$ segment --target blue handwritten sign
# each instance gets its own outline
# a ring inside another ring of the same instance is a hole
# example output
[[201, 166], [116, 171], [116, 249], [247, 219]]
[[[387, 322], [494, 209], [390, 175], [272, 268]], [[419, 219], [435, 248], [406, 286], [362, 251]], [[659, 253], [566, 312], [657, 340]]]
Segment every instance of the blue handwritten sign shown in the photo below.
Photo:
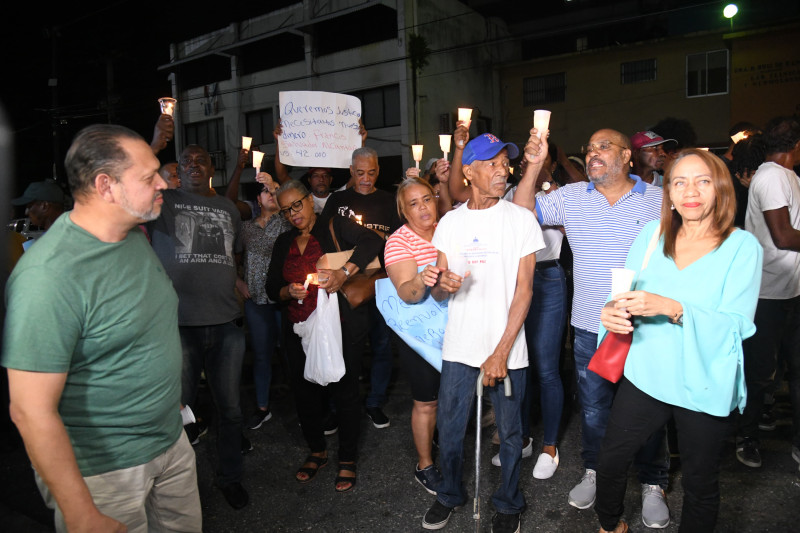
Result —
[[312, 167], [345, 168], [350, 167], [352, 151], [362, 146], [359, 131], [359, 120], [361, 116], [361, 102], [357, 97], [336, 93], [317, 91], [281, 91], [279, 95], [281, 128], [282, 132], [278, 139], [279, 156], [282, 163], [289, 166]]
[[409, 346], [440, 372], [442, 364], [442, 348], [448, 313], [447, 305], [449, 300], [438, 302], [429, 294], [421, 302], [414, 304], [405, 303], [398, 295], [394, 286], [390, 279], [386, 278], [376, 281], [376, 304], [387, 324]]

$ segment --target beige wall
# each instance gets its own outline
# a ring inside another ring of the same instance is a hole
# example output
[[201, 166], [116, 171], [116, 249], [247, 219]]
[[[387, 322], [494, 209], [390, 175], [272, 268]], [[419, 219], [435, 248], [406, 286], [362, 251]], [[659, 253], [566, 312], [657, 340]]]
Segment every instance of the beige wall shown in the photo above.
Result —
[[[522, 107], [522, 81], [524, 77], [566, 72], [566, 101], [542, 106], [551, 110], [551, 138], [568, 153], [575, 153], [594, 131], [603, 128], [614, 128], [628, 135], [648, 128], [663, 118], [670, 116], [689, 120], [695, 129], [700, 146], [715, 146], [724, 145], [730, 121], [730, 95], [687, 98], [685, 84], [687, 54], [717, 50], [727, 48], [721, 34], [707, 34], [622, 46], [611, 49], [596, 50], [511, 65], [499, 69], [504, 115], [502, 138], [523, 144], [532, 123], [533, 107]], [[642, 59], [657, 58], [657, 79], [653, 81], [622, 85], [620, 81], [620, 63]]]
[[733, 53], [731, 81], [731, 116], [734, 121], [746, 120], [763, 127], [766, 122], [777, 115], [800, 114], [800, 25], [793, 26], [765, 32], [755, 33], [735, 34], [730, 37]]

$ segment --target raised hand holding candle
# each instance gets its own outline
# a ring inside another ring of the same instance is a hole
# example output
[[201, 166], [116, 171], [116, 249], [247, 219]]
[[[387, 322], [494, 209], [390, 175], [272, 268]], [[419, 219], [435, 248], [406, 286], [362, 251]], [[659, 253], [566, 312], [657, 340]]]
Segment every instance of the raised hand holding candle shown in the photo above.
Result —
[[169, 97], [163, 97], [158, 100], [160, 105], [162, 114], [166, 114], [170, 116], [174, 116], [174, 111], [176, 104], [176, 99]]
[[533, 118], [533, 126], [537, 131], [537, 136], [541, 139], [543, 133], [548, 129], [551, 113], [551, 111], [547, 110], [535, 110]]
[[419, 169], [419, 164], [422, 158], [423, 149], [423, 145], [412, 145], [412, 155], [415, 162], [416, 168]]
[[251, 137], [242, 136], [242, 148], [247, 151], [249, 151], [251, 147], [252, 139]]
[[440, 143], [440, 147], [444, 154], [444, 159], [447, 159], [450, 148], [451, 140], [453, 135], [439, 135]]

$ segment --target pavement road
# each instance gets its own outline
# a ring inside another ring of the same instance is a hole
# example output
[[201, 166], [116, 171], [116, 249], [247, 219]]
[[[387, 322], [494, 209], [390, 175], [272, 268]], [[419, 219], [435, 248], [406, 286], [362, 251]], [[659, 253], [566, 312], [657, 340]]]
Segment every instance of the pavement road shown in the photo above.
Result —
[[[229, 507], [218, 489], [214, 488], [214, 428], [195, 446], [205, 532], [422, 532], [421, 519], [434, 500], [414, 479], [415, 454], [410, 428], [411, 398], [405, 375], [396, 368], [386, 411], [392, 426], [378, 430], [364, 416], [357, 485], [350, 493], [338, 494], [334, 492], [336, 434], [328, 439], [332, 460], [313, 481], [303, 486], [293, 479], [307, 452], [291, 396], [277, 367], [272, 404], [273, 418], [256, 431], [245, 430], [255, 449], [245, 457], [245, 483], [250, 495], [250, 504], [239, 512]], [[780, 417], [777, 429], [763, 435], [763, 468], [753, 470], [735, 461], [733, 439], [725, 448], [720, 475], [722, 499], [717, 530], [724, 533], [800, 532], [800, 480], [797, 463], [791, 458], [787, 397], [781, 394], [776, 409]], [[567, 504], [567, 494], [584, 471], [580, 459], [580, 421], [572, 395], [571, 369], [564, 371], [567, 396], [560, 446], [560, 467], [550, 480], [535, 480], [531, 475], [536, 456], [523, 460], [520, 483], [528, 506], [522, 517], [522, 532], [596, 532], [600, 529], [593, 509], [578, 510]], [[0, 531], [37, 533], [53, 531], [51, 514], [43, 505], [35, 487], [29, 462], [20, 446], [1, 452]], [[499, 480], [499, 469], [489, 462], [499, 448], [491, 443], [491, 427], [482, 430], [481, 479], [481, 529], [477, 529], [472, 510], [474, 479], [474, 430], [468, 434], [465, 449], [464, 482], [470, 498], [468, 505], [456, 511], [444, 531], [456, 532], [491, 531], [491, 495]], [[641, 522], [640, 488], [632, 471], [625, 503], [625, 516], [633, 532], [650, 531]], [[682, 497], [680, 468], [673, 470], [668, 496], [672, 520], [664, 532], [673, 533], [679, 530]], [[252, 382], [247, 379], [249, 368], [245, 366], [242, 391], [245, 415], [250, 415], [253, 395]], [[541, 442], [541, 427], [534, 427], [534, 442]]]

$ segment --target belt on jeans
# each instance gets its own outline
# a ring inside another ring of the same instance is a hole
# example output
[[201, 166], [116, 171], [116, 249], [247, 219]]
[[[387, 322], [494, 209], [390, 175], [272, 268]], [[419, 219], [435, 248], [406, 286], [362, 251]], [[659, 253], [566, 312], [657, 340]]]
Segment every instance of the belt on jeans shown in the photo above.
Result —
[[538, 269], [545, 269], [555, 267], [559, 264], [557, 260], [550, 260], [546, 261], [536, 262], [535, 268]]

